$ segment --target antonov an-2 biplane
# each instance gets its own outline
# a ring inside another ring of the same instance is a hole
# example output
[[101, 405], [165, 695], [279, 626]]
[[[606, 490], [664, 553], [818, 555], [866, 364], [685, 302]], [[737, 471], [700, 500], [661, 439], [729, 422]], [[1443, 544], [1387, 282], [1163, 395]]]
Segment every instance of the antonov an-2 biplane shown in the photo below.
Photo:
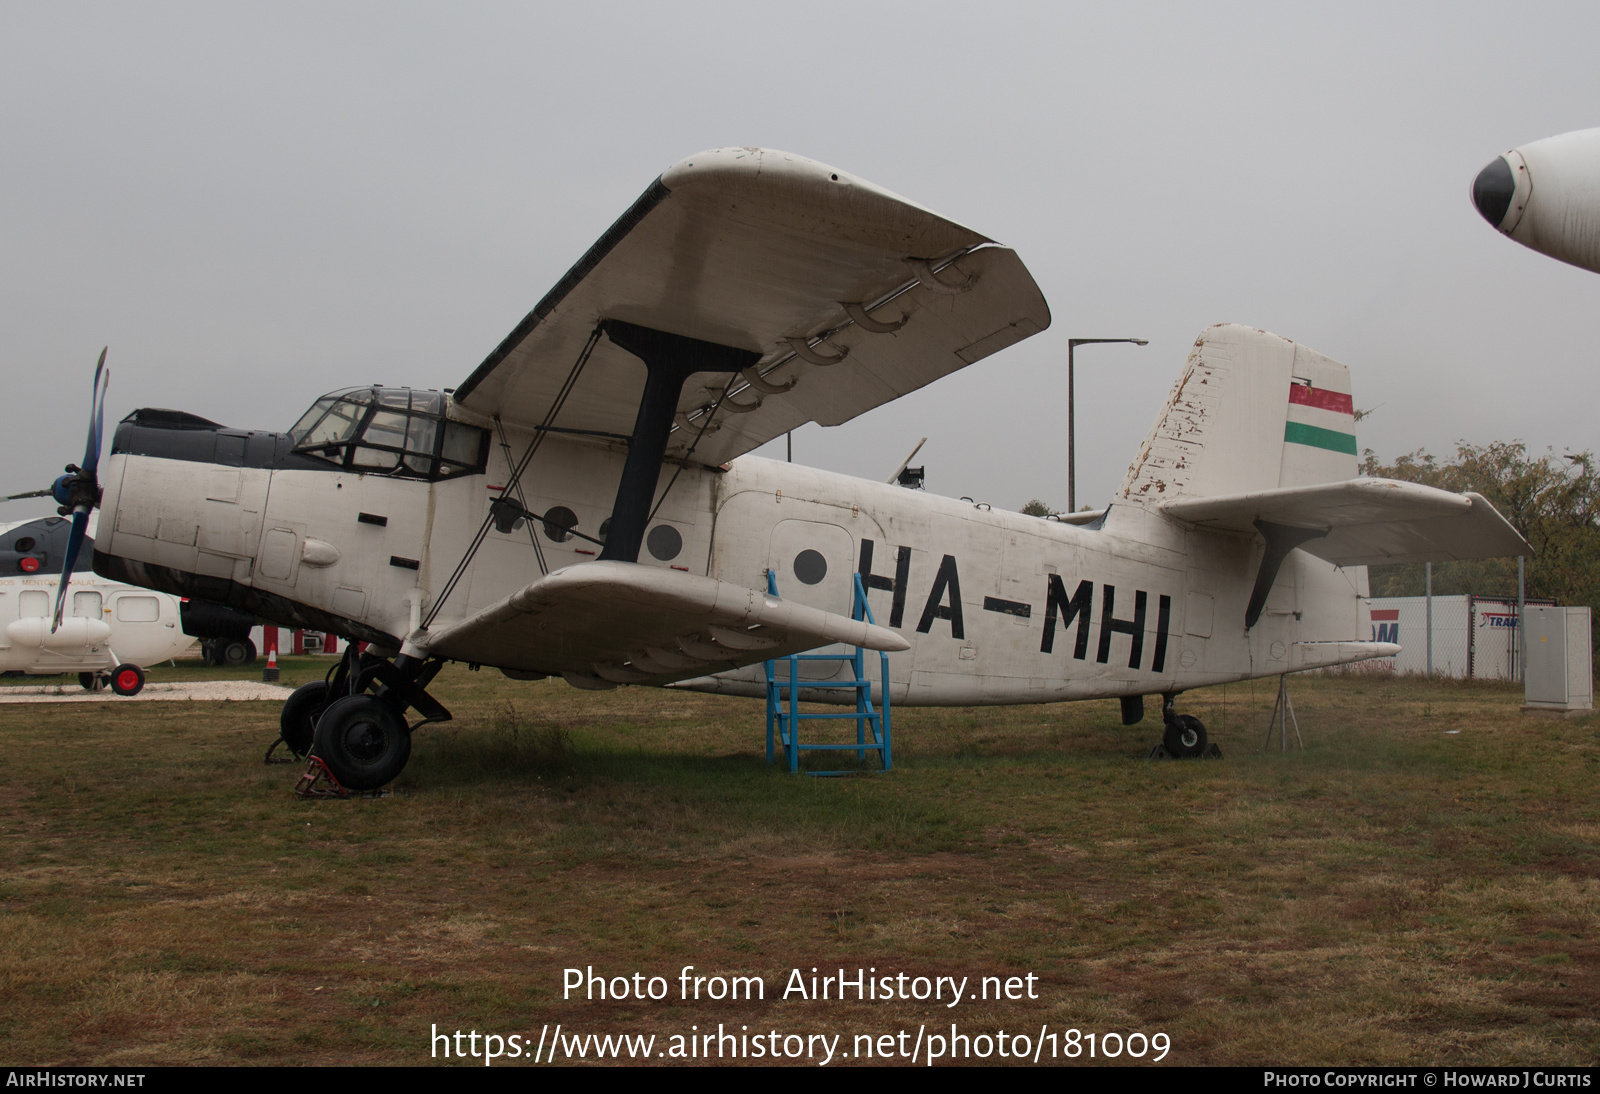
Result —
[[[1188, 688], [1396, 654], [1398, 646], [1370, 641], [1365, 563], [1522, 554], [1527, 545], [1481, 497], [1358, 477], [1349, 380], [1345, 366], [1283, 338], [1237, 325], [1205, 330], [1109, 508], [1051, 521], [745, 455], [808, 421], [835, 426], [1046, 329], [1051, 313], [1016, 252], [865, 181], [801, 157], [748, 147], [708, 151], [667, 169], [454, 392], [359, 386], [322, 396], [287, 433], [236, 430], [175, 410], [136, 410], [117, 427], [102, 485], [92, 467], [57, 480], [64, 511], [104, 507], [93, 558], [97, 573], [371, 644], [329, 682], [302, 687], [284, 707], [285, 739], [299, 750], [312, 747], [347, 788], [382, 786], [407, 763], [412, 725], [449, 717], [425, 688], [446, 660], [500, 668], [515, 679], [559, 675], [578, 688], [669, 684], [756, 697], [765, 693], [761, 661], [840, 642], [889, 653], [894, 704], [1000, 704], [1122, 697], [1126, 722], [1142, 716], [1144, 695], [1162, 695], [1168, 749], [1185, 756], [1206, 750], [1204, 726], [1173, 710], [1172, 697]], [[854, 575], [861, 575], [877, 625], [852, 617]]]

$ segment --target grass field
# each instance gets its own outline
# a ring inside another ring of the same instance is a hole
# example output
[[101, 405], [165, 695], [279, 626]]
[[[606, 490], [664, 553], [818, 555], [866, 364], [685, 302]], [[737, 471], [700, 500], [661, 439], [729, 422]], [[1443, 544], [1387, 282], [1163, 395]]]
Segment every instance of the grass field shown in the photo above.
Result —
[[[896, 712], [896, 771], [852, 779], [791, 778], [765, 765], [762, 708], [755, 702], [631, 688], [597, 694], [450, 667], [433, 687], [457, 719], [422, 731], [394, 796], [374, 800], [300, 801], [290, 793], [300, 768], [261, 765], [278, 713], [265, 703], [0, 705], [0, 1040], [5, 1064], [428, 1063], [431, 1027], [534, 1036], [559, 1021], [569, 1033], [690, 1033], [690, 1026], [845, 1036], [931, 1029], [1167, 1033], [1170, 1063], [1594, 1063], [1600, 1052], [1600, 721], [1528, 718], [1514, 689], [1355, 676], [1292, 680], [1305, 751], [1262, 750], [1275, 681], [1189, 693], [1179, 709], [1202, 716], [1226, 755], [1221, 761], [1147, 762], [1156, 727], [1119, 728], [1116, 703]], [[1037, 999], [940, 1003], [779, 999], [792, 969], [967, 977], [1037, 975]], [[562, 969], [593, 966], [598, 974], [664, 976], [673, 990], [663, 1002], [563, 1000]], [[678, 1001], [680, 967], [705, 975], [762, 975], [765, 1001]], [[288, 658], [284, 682], [310, 680], [327, 662]], [[227, 670], [154, 669], [153, 680]]]

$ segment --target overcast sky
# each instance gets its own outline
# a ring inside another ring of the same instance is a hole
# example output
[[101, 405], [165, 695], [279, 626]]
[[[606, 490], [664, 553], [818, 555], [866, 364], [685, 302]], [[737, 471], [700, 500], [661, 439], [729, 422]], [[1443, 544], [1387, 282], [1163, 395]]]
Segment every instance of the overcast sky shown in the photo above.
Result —
[[[929, 489], [1015, 508], [1031, 497], [1066, 505], [1065, 360], [1068, 337], [1149, 337], [1149, 347], [1088, 347], [1079, 354], [1079, 503], [1102, 504], [1114, 490], [1200, 329], [1214, 322], [1241, 321], [1307, 344], [1351, 366], [1360, 442], [1386, 458], [1421, 447], [1447, 455], [1458, 441], [1523, 440], [1536, 447], [1595, 449], [1600, 278], [1518, 247], [1483, 224], [1468, 199], [1471, 179], [1498, 152], [1541, 137], [1600, 124], [1600, 7], [1515, 5], [755, 4], [0, 4], [0, 367], [5, 378], [4, 493], [43, 486], [81, 452], [93, 360], [110, 344], [112, 419], [142, 405], [182, 408], [233, 426], [284, 430], [323, 391], [365, 382], [455, 387], [663, 168], [706, 147], [761, 144], [822, 160], [909, 197], [1018, 250], [1051, 304], [1049, 331], [838, 429], [796, 432], [796, 460], [881, 480], [925, 433]], [[50, 510], [18, 502], [6, 519]]]

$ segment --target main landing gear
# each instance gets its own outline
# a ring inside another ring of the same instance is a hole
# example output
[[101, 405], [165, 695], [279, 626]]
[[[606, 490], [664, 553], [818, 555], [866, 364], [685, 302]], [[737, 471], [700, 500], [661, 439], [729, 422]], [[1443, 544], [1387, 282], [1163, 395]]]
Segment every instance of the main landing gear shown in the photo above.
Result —
[[[396, 778], [409, 760], [412, 731], [425, 724], [450, 720], [451, 714], [424, 689], [443, 665], [441, 660], [419, 660], [402, 654], [391, 660], [358, 652], [354, 643], [325, 680], [301, 686], [285, 702], [280, 718], [280, 738], [268, 752], [268, 761], [280, 742], [298, 757], [314, 756], [343, 789], [360, 792], [378, 789]], [[413, 709], [422, 716], [416, 724], [407, 725], [406, 710]]]
[[1164, 726], [1162, 741], [1152, 749], [1151, 759], [1166, 758], [1190, 759], [1199, 758], [1221, 758], [1221, 750], [1208, 741], [1206, 728], [1201, 720], [1191, 715], [1177, 714], [1174, 709], [1176, 694], [1162, 695], [1162, 709]]

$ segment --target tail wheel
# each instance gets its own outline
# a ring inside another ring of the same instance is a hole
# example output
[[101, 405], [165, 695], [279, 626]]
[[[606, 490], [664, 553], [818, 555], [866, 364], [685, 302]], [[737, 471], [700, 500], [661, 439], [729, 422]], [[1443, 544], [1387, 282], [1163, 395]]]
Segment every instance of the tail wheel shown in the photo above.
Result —
[[376, 789], [390, 782], [401, 773], [409, 757], [411, 742], [409, 729], [401, 716], [392, 707], [371, 695], [361, 694], [339, 698], [330, 703], [317, 722], [314, 736], [316, 751], [340, 784], [349, 789], [359, 791]]
[[1203, 724], [1198, 718], [1188, 715], [1175, 715], [1165, 726], [1163, 744], [1166, 750], [1170, 755], [1181, 758], [1199, 758], [1206, 752], [1208, 742], [1206, 730]]
[[133, 696], [141, 691], [145, 683], [145, 674], [139, 666], [131, 664], [123, 664], [115, 667], [111, 674], [111, 685], [114, 692], [122, 696]]
[[328, 704], [328, 687], [325, 681], [316, 681], [297, 688], [285, 702], [280, 717], [280, 736], [291, 751], [298, 756], [306, 756], [314, 743], [316, 723]]

